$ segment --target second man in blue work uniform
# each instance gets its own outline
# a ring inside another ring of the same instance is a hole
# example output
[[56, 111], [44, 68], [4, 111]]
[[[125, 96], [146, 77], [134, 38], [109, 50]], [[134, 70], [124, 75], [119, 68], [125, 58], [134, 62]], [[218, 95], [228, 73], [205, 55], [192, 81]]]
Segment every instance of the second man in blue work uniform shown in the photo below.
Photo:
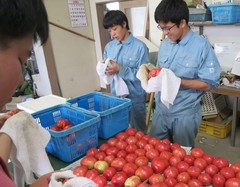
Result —
[[219, 81], [221, 69], [213, 49], [209, 42], [204, 38], [193, 32], [188, 25], [189, 17], [189, 11], [185, 1], [183, 0], [163, 0], [158, 6], [155, 11], [155, 20], [158, 24], [158, 28], [168, 37], [163, 40], [159, 49], [158, 58], [158, 63], [159, 67], [170, 69], [175, 75], [181, 79], [181, 85], [173, 105], [171, 105], [169, 109], [161, 102], [160, 98], [161, 92], [157, 93], [155, 98], [156, 104], [156, 108], [153, 119], [150, 135], [162, 139], [167, 138], [174, 142], [184, 146], [194, 147], [195, 139], [201, 122], [202, 116], [200, 101], [204, 93], [212, 88], [219, 86]]

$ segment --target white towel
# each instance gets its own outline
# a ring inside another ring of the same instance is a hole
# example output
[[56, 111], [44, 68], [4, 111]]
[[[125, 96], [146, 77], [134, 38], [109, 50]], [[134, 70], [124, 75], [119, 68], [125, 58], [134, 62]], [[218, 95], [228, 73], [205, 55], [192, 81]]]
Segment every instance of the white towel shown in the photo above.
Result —
[[98, 74], [102, 79], [104, 83], [108, 85], [114, 80], [115, 84], [116, 96], [121, 97], [127, 97], [125, 96], [129, 95], [129, 91], [127, 86], [123, 79], [117, 75], [107, 75], [105, 74], [106, 68], [111, 66], [111, 59], [109, 58], [104, 62], [98, 62], [96, 68]]
[[159, 74], [155, 77], [150, 78], [146, 84], [147, 75], [149, 74], [144, 73], [143, 75], [140, 71], [138, 76], [142, 84], [145, 84], [145, 87], [142, 88], [146, 90], [145, 91], [149, 93], [153, 92], [157, 92], [160, 91], [161, 93], [161, 102], [168, 108], [170, 107], [170, 103], [172, 105], [177, 95], [178, 91], [180, 87], [181, 79], [174, 74], [170, 69], [162, 68]]
[[8, 134], [11, 138], [13, 142], [13, 144], [10, 155], [10, 159], [14, 166], [14, 175], [15, 180], [19, 187], [25, 187], [24, 183], [29, 184], [33, 183], [35, 181], [34, 174], [40, 176], [53, 171], [53, 169], [51, 165], [47, 155], [45, 151], [45, 148], [50, 139], [50, 135], [48, 131], [35, 122], [34, 118], [29, 114], [23, 111], [22, 111], [9, 118], [5, 123], [0, 132], [0, 133], [4, 133]]
[[[78, 177], [72, 173], [74, 172], [70, 170], [68, 170], [64, 171], [55, 172], [51, 175], [51, 179], [49, 185], [49, 187], [97, 187], [97, 185], [91, 180], [85, 177]], [[68, 181], [63, 184], [57, 179], [69, 179]]]

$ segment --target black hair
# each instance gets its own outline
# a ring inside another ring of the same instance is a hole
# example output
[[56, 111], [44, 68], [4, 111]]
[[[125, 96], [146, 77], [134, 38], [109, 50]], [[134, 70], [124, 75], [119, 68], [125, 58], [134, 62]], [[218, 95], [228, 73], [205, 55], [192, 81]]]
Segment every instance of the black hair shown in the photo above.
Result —
[[8, 44], [13, 40], [22, 38], [32, 33], [34, 34], [34, 43], [40, 38], [42, 46], [47, 41], [49, 33], [48, 18], [46, 9], [42, 0], [0, 0], [0, 48], [9, 48]]
[[155, 20], [157, 23], [162, 22], [166, 23], [170, 21], [170, 22], [175, 23], [179, 26], [180, 23], [182, 19], [185, 19], [187, 24], [188, 24], [189, 18], [189, 10], [185, 1], [183, 0], [162, 0], [157, 7], [155, 11]]
[[105, 29], [109, 29], [107, 28], [112, 27], [116, 25], [120, 25], [123, 26], [124, 22], [126, 22], [126, 27], [128, 31], [129, 29], [128, 20], [126, 16], [122, 11], [118, 10], [112, 10], [108, 12], [107, 12], [104, 17], [103, 21], [103, 25]]

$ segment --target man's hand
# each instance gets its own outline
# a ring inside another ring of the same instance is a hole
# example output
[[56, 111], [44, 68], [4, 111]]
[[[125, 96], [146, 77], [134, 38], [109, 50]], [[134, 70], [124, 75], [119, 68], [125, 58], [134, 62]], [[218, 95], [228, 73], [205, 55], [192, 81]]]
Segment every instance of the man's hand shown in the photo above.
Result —
[[49, 185], [50, 179], [53, 172], [46, 174], [38, 178], [34, 183], [29, 186], [30, 187], [48, 187]]
[[108, 75], [113, 75], [118, 73], [120, 68], [118, 64], [112, 60], [110, 60], [111, 65], [106, 68], [106, 72], [104, 72]]

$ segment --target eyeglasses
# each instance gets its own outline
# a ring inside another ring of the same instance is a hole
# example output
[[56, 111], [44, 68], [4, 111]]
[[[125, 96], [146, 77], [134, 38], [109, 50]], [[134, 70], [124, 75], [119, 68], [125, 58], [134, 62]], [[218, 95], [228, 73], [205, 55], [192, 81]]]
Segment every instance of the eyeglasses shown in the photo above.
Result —
[[161, 28], [159, 24], [158, 23], [157, 28], [163, 32], [166, 32], [164, 33], [169, 34], [172, 28], [178, 24], [175, 24], [170, 27], [167, 27]]

